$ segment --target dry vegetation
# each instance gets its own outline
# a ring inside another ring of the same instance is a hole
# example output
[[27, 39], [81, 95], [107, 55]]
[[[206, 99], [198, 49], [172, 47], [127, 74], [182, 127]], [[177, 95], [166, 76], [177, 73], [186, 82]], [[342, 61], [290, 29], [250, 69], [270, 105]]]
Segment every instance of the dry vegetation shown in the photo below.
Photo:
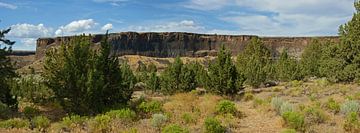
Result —
[[[360, 100], [360, 89], [358, 85], [354, 84], [330, 84], [322, 79], [310, 80], [312, 81], [303, 82], [295, 81], [283, 83], [277, 86], [266, 88], [262, 88], [262, 92], [256, 93], [252, 93], [248, 92], [244, 95], [233, 98], [225, 97], [209, 94], [203, 94], [199, 91], [194, 91], [187, 93], [181, 93], [170, 96], [163, 96], [148, 94], [141, 91], [135, 93], [134, 97], [131, 102], [132, 112], [137, 114], [125, 113], [117, 113], [121, 115], [112, 115], [109, 112], [92, 117], [84, 117], [74, 116], [63, 118], [65, 115], [57, 105], [50, 105], [32, 106], [40, 111], [40, 115], [46, 116], [51, 119], [51, 124], [43, 126], [45, 128], [28, 128], [0, 129], [0, 132], [35, 132], [39, 131], [54, 132], [122, 132], [126, 133], [143, 132], [159, 132], [165, 129], [166, 125], [176, 125], [184, 129], [189, 132], [206, 132], [205, 122], [207, 118], [211, 117], [220, 121], [222, 126], [229, 132], [244, 132], [248, 133], [257, 132], [291, 132], [294, 127], [290, 124], [276, 110], [274, 99], [276, 98], [292, 105], [290, 109], [301, 114], [304, 118], [304, 122], [299, 132], [324, 132], [331, 133], [346, 132], [345, 129], [349, 132], [355, 132], [359, 130], [357, 126], [348, 130], [346, 124], [346, 118], [343, 107], [348, 100]], [[235, 104], [236, 113], [222, 112], [218, 110], [219, 102], [227, 99]], [[23, 102], [20, 106], [27, 106]], [[280, 108], [280, 112], [287, 109]]]

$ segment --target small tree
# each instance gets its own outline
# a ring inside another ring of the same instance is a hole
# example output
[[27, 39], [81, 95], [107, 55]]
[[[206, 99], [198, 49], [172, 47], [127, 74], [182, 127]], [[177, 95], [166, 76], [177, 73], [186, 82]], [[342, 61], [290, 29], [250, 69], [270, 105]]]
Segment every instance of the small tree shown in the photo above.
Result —
[[197, 85], [195, 80], [196, 76], [194, 71], [188, 67], [190, 66], [183, 63], [180, 58], [181, 57], [177, 57], [174, 62], [168, 66], [162, 74], [161, 77], [161, 89], [164, 93], [168, 94], [172, 94], [178, 92], [187, 92], [192, 90], [196, 88]]
[[242, 87], [243, 82], [243, 78], [237, 71], [235, 66], [232, 61], [231, 57], [231, 53], [225, 49], [225, 46], [223, 45], [218, 53], [217, 57], [215, 62], [210, 64], [208, 71], [208, 77], [206, 85], [206, 89], [211, 92], [224, 95], [232, 95], [237, 93]]
[[13, 108], [17, 108], [17, 102], [16, 98], [11, 95], [10, 90], [10, 86], [9, 84], [11, 79], [16, 76], [14, 69], [10, 60], [11, 59], [7, 57], [11, 51], [12, 44], [16, 43], [5, 38], [5, 34], [7, 34], [12, 29], [8, 28], [10, 29], [0, 31], [0, 102], [8, 105], [9, 106]]
[[91, 50], [91, 44], [90, 37], [83, 36], [77, 37], [66, 44], [62, 44], [60, 48], [53, 48], [47, 52], [44, 68], [45, 68], [44, 78], [48, 79], [47, 84], [54, 92], [57, 99], [66, 111], [78, 114], [94, 114], [103, 111], [104, 108], [111, 107], [117, 104], [124, 104], [131, 98], [133, 82], [135, 78], [127, 65], [122, 64], [120, 69], [119, 67], [119, 63], [116, 57], [112, 56], [111, 57], [110, 46], [107, 42], [107, 34], [106, 37], [102, 42], [99, 51]]
[[299, 68], [297, 61], [289, 56], [286, 50], [285, 50], [281, 53], [280, 58], [276, 63], [276, 71], [277, 79], [282, 80], [280, 81], [285, 81], [296, 80], [300, 79], [300, 75]]
[[270, 73], [269, 70], [271, 70], [272, 60], [270, 50], [264, 46], [263, 42], [258, 38], [253, 38], [250, 43], [246, 46], [244, 51], [239, 54], [237, 58], [237, 64], [239, 72], [243, 74], [245, 78], [245, 83], [254, 87], [258, 87], [261, 83], [265, 82]]
[[306, 46], [301, 56], [300, 65], [301, 71], [301, 75], [305, 76], [306, 77], [311, 77], [315, 76], [316, 77], [321, 77], [319, 69], [320, 67], [320, 62], [319, 60], [321, 59], [324, 47], [324, 45], [316, 39], [312, 41], [310, 45]]

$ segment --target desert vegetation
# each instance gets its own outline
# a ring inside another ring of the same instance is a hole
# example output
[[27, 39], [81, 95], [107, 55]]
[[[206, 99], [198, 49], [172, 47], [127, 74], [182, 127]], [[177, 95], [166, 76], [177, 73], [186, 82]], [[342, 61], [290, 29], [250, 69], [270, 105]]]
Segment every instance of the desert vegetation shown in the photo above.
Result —
[[5, 46], [0, 52], [0, 132], [109, 132], [138, 133], [149, 132], [178, 133], [200, 132], [213, 133], [236, 132], [282, 132], [286, 133], [301, 132], [360, 132], [359, 110], [360, 92], [359, 88], [360, 78], [360, 15], [360, 2], [355, 2], [356, 12], [353, 19], [339, 28], [340, 39], [338, 43], [320, 42], [314, 39], [312, 43], [306, 47], [300, 59], [296, 59], [288, 54], [285, 48], [278, 59], [274, 58], [274, 54], [265, 46], [260, 38], [254, 38], [237, 57], [232, 57], [230, 51], [223, 45], [219, 51], [216, 58], [207, 67], [197, 62], [189, 62], [185, 63], [178, 57], [161, 72], [157, 70], [155, 64], [141, 65], [134, 72], [126, 62], [121, 62], [111, 52], [111, 47], [105, 37], [98, 48], [93, 48], [88, 36], [83, 35], [48, 51], [43, 66], [45, 72], [22, 75], [16, 73], [7, 55], [11, 50], [11, 46], [15, 43], [4, 37], [11, 29], [0, 31], [0, 40]]

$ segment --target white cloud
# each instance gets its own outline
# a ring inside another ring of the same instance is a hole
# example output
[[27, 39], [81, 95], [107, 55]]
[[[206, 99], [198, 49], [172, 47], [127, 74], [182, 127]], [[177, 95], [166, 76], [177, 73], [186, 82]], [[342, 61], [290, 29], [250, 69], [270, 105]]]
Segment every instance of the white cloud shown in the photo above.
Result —
[[0, 3], [0, 7], [2, 7], [14, 10], [15, 9], [17, 9], [17, 6], [12, 4], [1, 2]]
[[89, 32], [89, 30], [93, 29], [97, 24], [93, 19], [87, 19], [85, 20], [81, 20], [73, 21], [70, 23], [64, 26], [59, 27], [56, 31], [55, 34], [56, 35], [65, 35], [76, 34], [80, 33]]
[[20, 39], [20, 42], [26, 46], [36, 46], [36, 40], [38, 39], [34, 38], [22, 38], [24, 39]]
[[43, 24], [34, 25], [32, 24], [22, 23], [24, 24], [20, 24], [12, 25], [11, 28], [12, 28], [10, 32], [9, 31], [9, 35], [10, 37], [21, 38], [30, 38], [47, 37], [52, 36], [52, 28], [45, 27]]
[[185, 4], [184, 7], [192, 9], [201, 10], [214, 10], [222, 8], [225, 6], [230, 4], [232, 0], [191, 0]]
[[121, 4], [120, 3], [128, 1], [129, 0], [93, 0], [94, 2], [101, 3], [110, 3], [110, 5], [115, 6], [120, 6]]
[[110, 23], [109, 23], [105, 25], [100, 29], [103, 31], [105, 31], [113, 29], [113, 25]]
[[219, 29], [207, 31], [210, 32], [218, 31], [222, 33], [234, 33], [234, 31], [238, 31], [242, 34], [271, 35], [292, 35], [290, 36], [299, 35], [334, 35], [337, 31], [338, 26], [344, 23], [350, 19], [354, 11], [355, 11], [353, 5], [354, 0], [291, 0], [287, 1], [281, 0], [189, 0], [185, 6], [192, 9], [205, 11], [212, 10], [220, 10], [225, 13], [217, 17], [221, 20], [238, 25], [238, 30], [226, 30]]
[[203, 32], [203, 31], [205, 28], [196, 23], [192, 20], [183, 20], [179, 22], [169, 22], [155, 25], [145, 26], [130, 26], [129, 29], [130, 30], [144, 32]]

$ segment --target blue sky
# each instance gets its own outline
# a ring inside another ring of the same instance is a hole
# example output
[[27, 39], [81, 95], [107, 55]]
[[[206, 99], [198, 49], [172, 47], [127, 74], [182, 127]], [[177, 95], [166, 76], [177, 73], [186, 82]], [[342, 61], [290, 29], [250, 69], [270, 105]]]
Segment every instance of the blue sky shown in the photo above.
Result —
[[354, 0], [0, 0], [0, 29], [11, 27], [12, 31], [7, 36], [7, 37], [18, 42], [12, 48], [18, 50], [35, 50], [36, 46], [36, 39], [40, 37], [51, 37], [69, 35], [74, 35], [84, 33], [104, 33], [107, 29], [111, 32], [124, 32], [128, 31], [147, 32], [189, 32], [213, 34], [237, 34], [235, 35], [247, 34], [265, 36], [310, 36], [337, 35], [338, 26], [350, 20], [354, 12], [353, 4]]

